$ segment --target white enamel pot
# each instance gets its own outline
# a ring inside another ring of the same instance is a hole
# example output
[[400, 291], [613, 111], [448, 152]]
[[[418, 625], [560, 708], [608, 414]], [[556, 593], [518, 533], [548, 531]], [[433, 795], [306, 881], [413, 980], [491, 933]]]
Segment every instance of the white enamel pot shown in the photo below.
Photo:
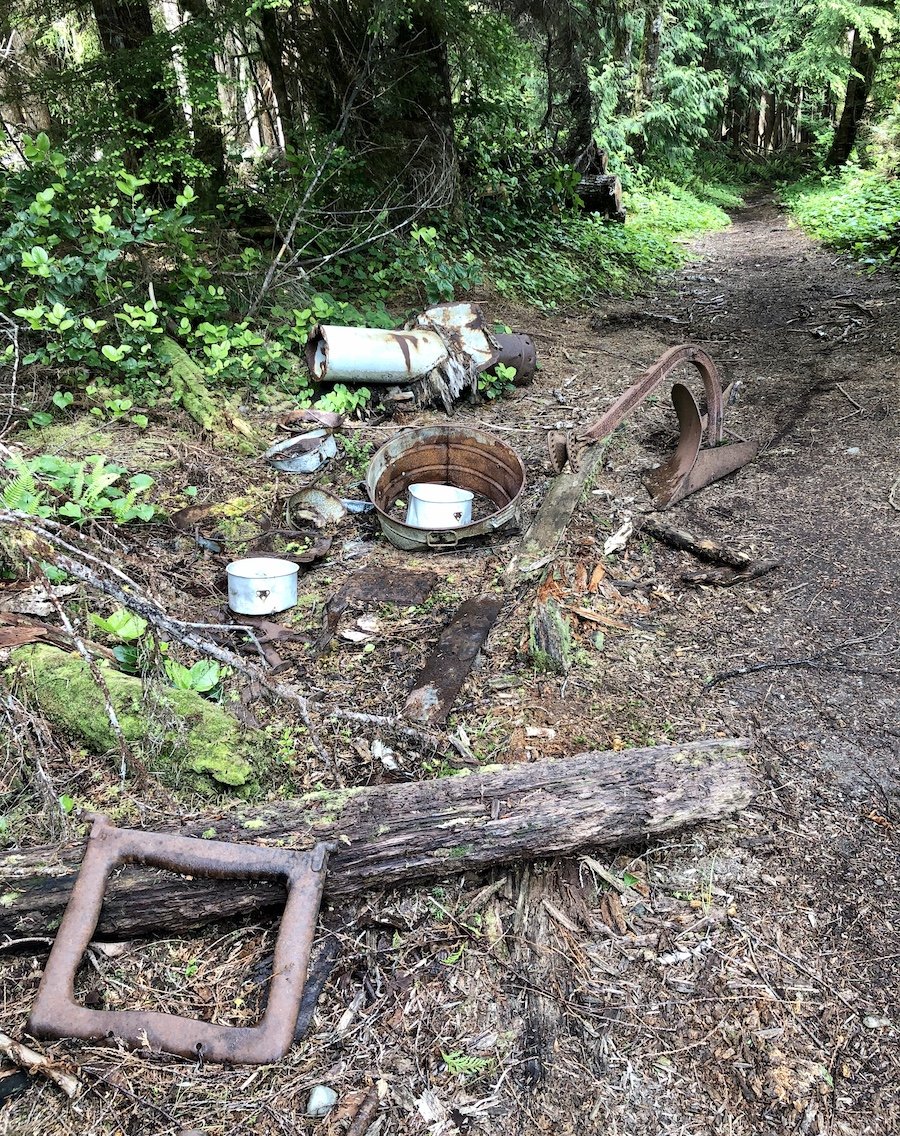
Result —
[[229, 607], [235, 613], [249, 615], [267, 615], [293, 607], [297, 601], [297, 589], [298, 565], [286, 560], [270, 557], [253, 557], [232, 562], [227, 566]]
[[406, 524], [422, 529], [435, 530], [455, 528], [470, 524], [472, 520], [472, 503], [475, 495], [470, 491], [444, 484], [430, 483], [413, 483], [408, 488], [409, 502], [406, 517]]

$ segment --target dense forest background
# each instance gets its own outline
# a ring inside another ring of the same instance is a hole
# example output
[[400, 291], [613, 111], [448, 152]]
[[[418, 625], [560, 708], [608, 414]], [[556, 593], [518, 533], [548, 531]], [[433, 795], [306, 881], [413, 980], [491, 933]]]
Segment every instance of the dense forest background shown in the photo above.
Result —
[[[298, 358], [309, 328], [318, 319], [391, 325], [399, 308], [451, 298], [479, 284], [541, 306], [589, 300], [677, 260], [673, 237], [725, 221], [719, 208], [737, 204], [744, 184], [762, 178], [796, 183], [785, 191], [803, 222], [875, 263], [895, 258], [900, 231], [897, 7], [891, 3], [674, 0], [499, 0], [481, 5], [464, 0], [308, 0], [104, 0], [68, 4], [7, 0], [0, 14], [3, 214], [0, 223], [0, 350], [16, 376], [35, 364], [58, 376], [57, 406], [93, 382], [105, 383], [115, 396], [150, 405], [162, 394], [189, 404], [188, 362], [198, 383], [275, 385], [306, 400], [313, 394]], [[600, 150], [624, 183], [630, 219], [623, 227], [584, 213], [577, 189], [582, 174], [596, 170]], [[325, 396], [342, 409], [349, 392]]]

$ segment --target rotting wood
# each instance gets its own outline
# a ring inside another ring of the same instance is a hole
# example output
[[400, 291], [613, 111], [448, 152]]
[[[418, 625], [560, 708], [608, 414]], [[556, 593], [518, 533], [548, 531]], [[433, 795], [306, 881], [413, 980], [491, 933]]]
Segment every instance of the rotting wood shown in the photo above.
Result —
[[422, 725], [435, 725], [444, 723], [480, 650], [498, 617], [503, 605], [503, 597], [487, 594], [467, 601], [458, 608], [449, 624], [445, 628], [419, 675], [403, 709], [403, 716]]
[[574, 651], [572, 626], [563, 609], [555, 598], [549, 595], [546, 599], [537, 598], [529, 614], [529, 633], [528, 644], [529, 656], [537, 670], [565, 675], [571, 669]]
[[599, 466], [605, 451], [601, 445], [589, 449], [575, 472], [558, 474], [554, 479], [537, 513], [522, 540], [518, 551], [505, 570], [504, 579], [507, 584], [514, 584], [526, 579], [544, 567], [552, 557], [594, 472]]
[[777, 559], [759, 560], [746, 551], [724, 545], [709, 538], [697, 538], [688, 531], [675, 528], [652, 516], [646, 516], [641, 525], [642, 531], [670, 547], [687, 552], [700, 559], [726, 568], [711, 571], [683, 574], [681, 578], [685, 582], [695, 584], [712, 584], [728, 586], [756, 578], [779, 567], [781, 562]]
[[[749, 805], [755, 792], [754, 777], [744, 757], [751, 744], [745, 739], [714, 740], [617, 752], [591, 752], [562, 760], [488, 767], [479, 772], [408, 784], [312, 793], [294, 801], [257, 808], [239, 808], [180, 829], [183, 834], [304, 849], [321, 840], [338, 840], [326, 883], [326, 897], [345, 896], [378, 887], [422, 881], [518, 861], [561, 855], [594, 845], [619, 845], [728, 815]], [[118, 939], [150, 934], [181, 934], [219, 919], [260, 911], [283, 902], [283, 890], [276, 885], [240, 880], [185, 879], [133, 866], [109, 881], [97, 936]], [[0, 857], [0, 935], [15, 939], [47, 934], [57, 925], [74, 881], [82, 847], [79, 843], [9, 852]]]

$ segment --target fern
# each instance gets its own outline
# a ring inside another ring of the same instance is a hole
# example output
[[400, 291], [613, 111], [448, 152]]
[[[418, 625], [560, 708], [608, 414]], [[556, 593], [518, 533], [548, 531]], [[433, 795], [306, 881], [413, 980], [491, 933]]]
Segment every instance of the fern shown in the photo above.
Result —
[[50, 507], [44, 504], [44, 492], [40, 489], [28, 465], [20, 457], [14, 456], [6, 463], [6, 467], [15, 474], [2, 488], [2, 503], [5, 508], [43, 518], [49, 516], [52, 511]]

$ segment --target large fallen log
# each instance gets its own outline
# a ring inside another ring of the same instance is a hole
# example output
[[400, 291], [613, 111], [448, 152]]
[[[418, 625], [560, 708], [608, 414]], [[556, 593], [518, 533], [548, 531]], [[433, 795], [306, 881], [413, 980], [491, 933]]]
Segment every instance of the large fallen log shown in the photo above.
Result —
[[[754, 779], [743, 755], [750, 745], [746, 739], [717, 740], [613, 752], [591, 752], [561, 760], [485, 768], [481, 771], [410, 784], [312, 793], [296, 800], [254, 809], [247, 807], [177, 830], [185, 835], [304, 848], [328, 838], [339, 842], [329, 866], [326, 896], [345, 896], [391, 884], [410, 883], [516, 861], [565, 854], [594, 845], [617, 845], [725, 816], [748, 805], [754, 794]], [[125, 938], [150, 934], [181, 933], [223, 918], [257, 911], [283, 902], [280, 887], [248, 881], [195, 879], [133, 866], [110, 878], [97, 937]], [[75, 878], [82, 846], [74, 844], [5, 853], [0, 859], [0, 935], [13, 939], [48, 935], [57, 926]]]

